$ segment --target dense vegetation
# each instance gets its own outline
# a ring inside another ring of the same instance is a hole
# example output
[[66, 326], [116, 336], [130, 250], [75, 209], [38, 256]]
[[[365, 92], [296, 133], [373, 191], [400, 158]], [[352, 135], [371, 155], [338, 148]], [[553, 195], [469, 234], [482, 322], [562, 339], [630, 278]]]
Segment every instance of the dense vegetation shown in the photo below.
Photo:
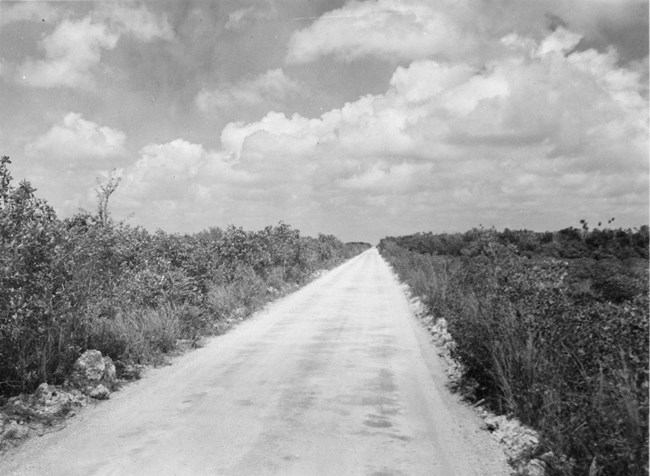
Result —
[[[520, 255], [528, 257], [546, 257], [566, 259], [588, 258], [598, 260], [613, 258], [620, 260], [639, 258], [648, 260], [648, 249], [649, 229], [647, 225], [633, 230], [596, 228], [590, 231], [587, 222], [581, 221], [581, 229], [571, 227], [555, 232], [536, 232], [528, 230], [515, 230], [505, 229], [502, 233], [491, 229], [491, 239], [502, 245], [514, 245]], [[485, 230], [475, 229], [464, 233], [447, 234], [419, 233], [405, 236], [384, 238], [384, 242], [390, 241], [406, 249], [420, 253], [453, 256], [475, 256], [481, 252]]]
[[289, 286], [304, 282], [317, 270], [333, 266], [370, 246], [365, 244], [344, 244], [333, 236], [307, 237], [283, 223], [252, 232], [231, 226], [225, 230], [214, 228], [192, 235], [167, 234], [161, 231], [152, 234], [143, 229], [111, 221], [108, 212], [108, 199], [119, 183], [113, 176], [99, 185], [97, 214], [83, 212], [61, 221], [45, 201], [36, 197], [34, 189], [25, 181], [15, 185], [8, 169], [9, 158], [0, 159], [0, 397], [32, 390], [41, 382], [58, 383], [64, 380], [74, 360], [87, 348], [97, 349], [114, 359], [119, 370], [128, 364], [150, 362], [174, 347], [180, 338], [195, 341], [199, 336], [219, 332], [230, 318], [244, 316]]
[[556, 458], [551, 469], [554, 474], [647, 475], [648, 444], [648, 226], [633, 230], [589, 230], [585, 222], [582, 229], [569, 228], [555, 233], [516, 231], [473, 230], [463, 234], [447, 235], [421, 234], [381, 240], [380, 249], [402, 278], [423, 301], [434, 318], [444, 318], [455, 341], [454, 355], [464, 364], [464, 383], [476, 400], [482, 400], [496, 411], [514, 416], [540, 431], [544, 442], [540, 452], [551, 451], [556, 455], [566, 455], [566, 459]]

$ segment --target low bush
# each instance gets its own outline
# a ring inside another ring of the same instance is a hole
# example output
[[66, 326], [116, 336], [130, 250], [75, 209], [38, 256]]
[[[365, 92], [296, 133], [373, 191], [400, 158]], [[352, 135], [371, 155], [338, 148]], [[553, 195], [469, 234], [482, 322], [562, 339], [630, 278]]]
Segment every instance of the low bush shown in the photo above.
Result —
[[[526, 258], [512, 245], [503, 245], [492, 232], [486, 231], [474, 241], [476, 247], [471, 256], [444, 256], [411, 252], [390, 241], [383, 241], [381, 251], [400, 276], [423, 300], [434, 317], [447, 319], [449, 331], [455, 340], [455, 355], [464, 364], [467, 387], [475, 389], [474, 398], [483, 400], [495, 411], [515, 416], [540, 431], [544, 438], [544, 447], [539, 451], [551, 450], [570, 459], [551, 468], [554, 474], [589, 474], [589, 468], [599, 467], [602, 475], [647, 475], [648, 446], [648, 275], [612, 266], [593, 265], [593, 269], [552, 258]], [[579, 287], [580, 275], [587, 284]]]
[[173, 349], [180, 338], [195, 342], [203, 335], [222, 332], [227, 326], [226, 320], [236, 314], [241, 317], [249, 314], [286, 287], [302, 283], [317, 270], [331, 267], [363, 250], [358, 244], [346, 245], [331, 235], [320, 235], [316, 238], [301, 236], [300, 232], [283, 223], [254, 232], [231, 226], [225, 229], [212, 228], [193, 235], [168, 234], [161, 231], [152, 234], [144, 229], [114, 222], [109, 216], [108, 199], [119, 183], [114, 175], [109, 176], [110, 183], [99, 187], [97, 213], [82, 212], [60, 221], [53, 209], [35, 195], [35, 190], [25, 180], [16, 186], [9, 171], [9, 158], [0, 159], [0, 397], [34, 390], [41, 382], [62, 383], [75, 360], [86, 349], [94, 348], [113, 358], [120, 367], [158, 361], [161, 355]]

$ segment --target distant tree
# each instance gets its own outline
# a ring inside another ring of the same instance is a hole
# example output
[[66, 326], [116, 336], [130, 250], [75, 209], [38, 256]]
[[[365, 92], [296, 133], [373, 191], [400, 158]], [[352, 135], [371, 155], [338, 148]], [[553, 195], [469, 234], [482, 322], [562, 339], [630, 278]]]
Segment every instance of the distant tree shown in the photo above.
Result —
[[108, 208], [109, 197], [115, 192], [121, 180], [120, 172], [116, 169], [112, 169], [107, 175], [96, 180], [97, 186], [95, 190], [98, 201], [97, 210], [100, 223], [105, 227], [110, 223]]

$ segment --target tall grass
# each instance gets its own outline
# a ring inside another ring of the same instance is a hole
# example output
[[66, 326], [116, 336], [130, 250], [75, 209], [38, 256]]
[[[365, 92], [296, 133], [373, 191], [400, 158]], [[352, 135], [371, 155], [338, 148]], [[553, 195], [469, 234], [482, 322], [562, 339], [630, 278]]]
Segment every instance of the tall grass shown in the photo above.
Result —
[[97, 318], [91, 325], [91, 332], [88, 338], [88, 347], [100, 350], [103, 354], [118, 356], [123, 360], [134, 363], [145, 363], [151, 361], [161, 354], [168, 352], [174, 348], [177, 340], [181, 337], [181, 322], [177, 309], [169, 305], [165, 305], [158, 308], [141, 308], [121, 312], [110, 318]]
[[558, 460], [550, 470], [555, 474], [588, 474], [590, 470], [605, 475], [647, 475], [648, 446], [648, 317], [647, 272], [633, 283], [626, 277], [624, 295], [611, 289], [598, 293], [585, 293], [569, 279], [572, 273], [570, 263], [551, 259], [525, 259], [514, 248], [494, 243], [488, 236], [480, 253], [473, 257], [443, 257], [410, 252], [389, 242], [381, 251], [399, 274], [423, 300], [435, 317], [447, 319], [449, 330], [456, 342], [455, 355], [464, 364], [466, 387], [475, 389], [474, 398], [483, 400], [497, 412], [513, 415], [542, 432], [545, 442], [540, 452], [549, 450], [569, 457], [564, 463]]

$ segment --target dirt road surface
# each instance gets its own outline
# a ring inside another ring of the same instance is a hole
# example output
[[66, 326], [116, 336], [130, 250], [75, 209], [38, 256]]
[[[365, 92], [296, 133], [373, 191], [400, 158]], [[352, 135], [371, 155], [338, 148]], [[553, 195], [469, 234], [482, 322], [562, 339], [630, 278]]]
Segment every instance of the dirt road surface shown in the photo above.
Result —
[[226, 335], [214, 338], [204, 347], [179, 358], [173, 365], [152, 371], [147, 377], [112, 395], [111, 400], [80, 412], [64, 429], [27, 442], [13, 454], [1, 456], [0, 474], [5, 475], [380, 475], [508, 475], [503, 454], [488, 433], [479, 430], [480, 419], [445, 388], [444, 371], [427, 334], [413, 316], [400, 285], [375, 249], [371, 249], [261, 312]]

